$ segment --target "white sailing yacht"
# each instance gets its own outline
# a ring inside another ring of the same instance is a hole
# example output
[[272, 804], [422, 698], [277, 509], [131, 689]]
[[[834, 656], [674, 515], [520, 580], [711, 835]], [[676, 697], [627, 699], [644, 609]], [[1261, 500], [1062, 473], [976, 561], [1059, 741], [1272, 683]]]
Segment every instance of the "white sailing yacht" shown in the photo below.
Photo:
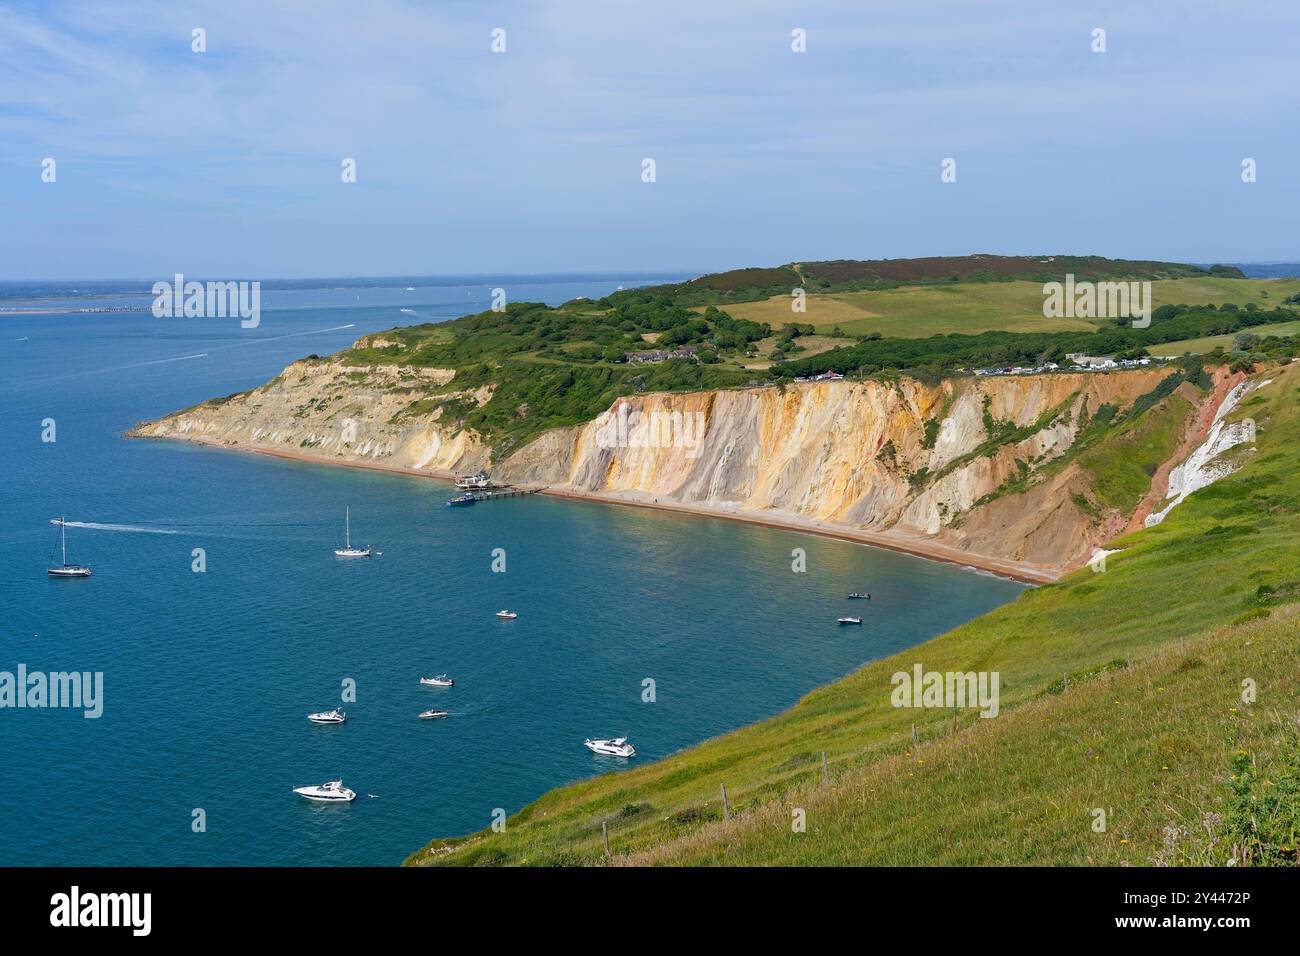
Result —
[[348, 558], [370, 557], [372, 553], [370, 547], [363, 548], [353, 548], [350, 543], [350, 507], [345, 510], [345, 547], [341, 549], [335, 549], [334, 553], [336, 556]]
[[66, 553], [66, 517], [51, 520], [60, 526], [60, 543], [62, 554], [62, 564], [57, 566], [53, 566], [53, 553], [51, 557], [51, 565], [48, 569], [48, 574], [53, 577], [70, 578], [82, 578], [91, 576], [91, 569], [85, 566], [68, 563]]

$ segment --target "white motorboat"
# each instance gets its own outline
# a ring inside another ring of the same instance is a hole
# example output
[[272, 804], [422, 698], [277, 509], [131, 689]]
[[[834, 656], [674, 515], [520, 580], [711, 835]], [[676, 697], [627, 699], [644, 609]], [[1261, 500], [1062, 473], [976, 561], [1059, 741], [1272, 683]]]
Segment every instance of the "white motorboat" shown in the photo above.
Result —
[[837, 618], [837, 623], [840, 625], [861, 625], [863, 622], [861, 617], [847, 616]]
[[610, 739], [588, 739], [584, 741], [584, 745], [595, 753], [602, 755], [622, 757], [633, 757], [636, 752], [633, 746], [628, 742], [626, 737]]
[[350, 508], [345, 509], [345, 545], [343, 549], [334, 549], [334, 554], [339, 557], [350, 558], [367, 558], [371, 556], [372, 552], [370, 547], [362, 548], [353, 548], [350, 543]]
[[88, 566], [67, 563], [66, 546], [66, 518], [62, 517], [58, 519], [53, 519], [53, 523], [58, 524], [60, 528], [60, 545], [62, 553], [62, 562], [59, 566], [53, 564], [53, 555], [51, 555], [51, 564], [47, 572], [49, 576], [63, 578], [86, 578], [91, 576], [92, 572]]
[[435, 719], [444, 718], [449, 716], [449, 712], [444, 710], [430, 709], [419, 714], [419, 719]]
[[508, 610], [504, 609], [496, 612], [496, 617], [505, 620], [513, 620], [517, 618], [519, 614]]
[[343, 786], [341, 780], [327, 782], [319, 785], [294, 788], [293, 792], [307, 799], [319, 802], [349, 802], [355, 799], [356, 794], [351, 790]]
[[424, 677], [420, 678], [420, 683], [427, 686], [446, 687], [454, 686], [454, 680], [450, 679], [445, 673], [434, 677]]
[[338, 708], [327, 711], [308, 714], [307, 719], [312, 722], [318, 724], [341, 724], [345, 722], [346, 718], [346, 713]]

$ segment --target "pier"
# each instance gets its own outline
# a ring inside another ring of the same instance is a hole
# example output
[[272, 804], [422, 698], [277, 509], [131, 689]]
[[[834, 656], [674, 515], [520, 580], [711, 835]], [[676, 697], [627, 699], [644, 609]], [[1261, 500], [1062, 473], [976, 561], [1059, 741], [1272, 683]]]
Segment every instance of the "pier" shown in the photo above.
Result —
[[517, 498], [537, 494], [544, 490], [544, 487], [524, 487], [502, 486], [491, 490], [473, 491], [466, 492], [451, 499], [447, 502], [448, 506], [461, 506], [499, 499], [510, 498]]
[[493, 490], [469, 493], [476, 502], [480, 502], [504, 498], [516, 498], [536, 494], [543, 490], [542, 488], [528, 488], [504, 487]]

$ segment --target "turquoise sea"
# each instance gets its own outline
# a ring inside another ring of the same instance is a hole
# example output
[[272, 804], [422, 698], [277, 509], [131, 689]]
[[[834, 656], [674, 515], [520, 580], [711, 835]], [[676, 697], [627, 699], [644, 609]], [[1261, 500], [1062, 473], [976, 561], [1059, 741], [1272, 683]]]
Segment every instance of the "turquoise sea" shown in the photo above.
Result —
[[[252, 331], [224, 319], [156, 319], [147, 312], [69, 313], [66, 306], [149, 304], [148, 284], [0, 285], [0, 309], [47, 307], [48, 315], [0, 314], [0, 671], [100, 671], [105, 676], [102, 718], [67, 709], [0, 709], [0, 865], [73, 864], [394, 865], [432, 837], [481, 830], [499, 807], [511, 814], [551, 787], [628, 765], [584, 750], [584, 737], [630, 735], [644, 763], [782, 710], [809, 690], [1011, 600], [1023, 586], [958, 568], [836, 541], [720, 520], [537, 497], [447, 510], [448, 483], [120, 437], [136, 421], [259, 384], [303, 354], [336, 352], [365, 332], [486, 309], [491, 287], [508, 282], [511, 301], [600, 296], [636, 276], [301, 282], [263, 292], [262, 324]], [[44, 572], [57, 531], [49, 519], [67, 514], [70, 558], [94, 567], [89, 580], [50, 580]], [[339, 777], [360, 795], [350, 806], [310, 805], [290, 789]], [[304, 715], [335, 705], [348, 678], [358, 690], [343, 727], [313, 727]], [[351, 507], [353, 540], [383, 551], [371, 560], [338, 561], [344, 507]], [[417, 678], [446, 671], [457, 681], [448, 691], [421, 687]], [[863, 628], [838, 628], [834, 618], [851, 609], [867, 617]], [[437, 705], [453, 715], [444, 721], [420, 722], [418, 712]], [[807, 549], [808, 573], [790, 571], [794, 547]], [[869, 606], [843, 600], [859, 588], [873, 593]], [[491, 571], [495, 548], [506, 551], [506, 573]], [[656, 702], [641, 702], [644, 679], [654, 679]], [[206, 573], [191, 570], [196, 547], [206, 554]], [[57, 441], [42, 442], [45, 419], [54, 419]], [[504, 606], [520, 612], [512, 623], [493, 617]], [[206, 830], [191, 826], [200, 808]]]

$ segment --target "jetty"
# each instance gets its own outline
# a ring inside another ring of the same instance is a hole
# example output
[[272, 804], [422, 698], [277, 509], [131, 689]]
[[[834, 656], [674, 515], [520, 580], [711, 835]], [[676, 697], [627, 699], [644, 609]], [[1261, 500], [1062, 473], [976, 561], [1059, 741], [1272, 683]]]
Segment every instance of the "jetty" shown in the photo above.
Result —
[[505, 498], [516, 498], [539, 493], [544, 489], [540, 487], [534, 488], [520, 488], [507, 486], [489, 491], [469, 492], [470, 496], [477, 502], [487, 501]]
[[500, 499], [523, 497], [540, 493], [545, 490], [545, 486], [531, 487], [521, 487], [504, 485], [495, 487], [490, 490], [468, 491], [449, 500], [446, 504], [451, 507], [471, 505], [476, 503]]

